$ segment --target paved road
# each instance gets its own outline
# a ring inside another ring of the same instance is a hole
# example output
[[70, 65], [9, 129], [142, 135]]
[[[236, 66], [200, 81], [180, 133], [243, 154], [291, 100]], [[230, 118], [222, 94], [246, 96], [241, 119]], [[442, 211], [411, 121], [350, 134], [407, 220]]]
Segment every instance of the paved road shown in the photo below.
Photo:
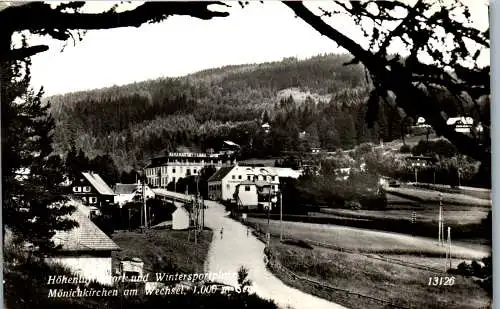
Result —
[[[214, 230], [215, 235], [208, 256], [207, 267], [209, 272], [219, 273], [220, 272], [237, 272], [240, 266], [245, 266], [249, 271], [249, 279], [253, 282], [252, 286], [255, 292], [260, 296], [267, 299], [272, 299], [277, 303], [280, 308], [308, 309], [345, 308], [339, 305], [303, 292], [287, 286], [266, 269], [264, 262], [264, 244], [252, 235], [247, 236], [247, 231], [245, 226], [227, 217], [223, 206], [215, 202], [209, 201], [204, 201], [207, 206], [205, 217], [205, 224]], [[226, 284], [237, 285], [237, 279], [234, 277], [227, 277], [221, 282]], [[220, 234], [221, 227], [223, 227], [223, 238]]]

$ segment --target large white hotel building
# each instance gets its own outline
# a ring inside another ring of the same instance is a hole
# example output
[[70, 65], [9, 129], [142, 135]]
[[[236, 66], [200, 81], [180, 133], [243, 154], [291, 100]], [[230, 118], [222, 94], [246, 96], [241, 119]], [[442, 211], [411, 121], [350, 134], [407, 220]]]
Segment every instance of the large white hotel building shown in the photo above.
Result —
[[224, 166], [229, 166], [235, 164], [235, 161], [232, 157], [225, 153], [218, 153], [214, 154], [204, 153], [186, 153], [170, 152], [167, 156], [155, 158], [152, 159], [150, 164], [145, 168], [145, 172], [148, 184], [152, 187], [166, 187], [171, 182], [175, 182], [184, 177], [195, 175], [199, 175], [200, 171], [203, 167], [211, 165], [215, 167], [217, 170]]

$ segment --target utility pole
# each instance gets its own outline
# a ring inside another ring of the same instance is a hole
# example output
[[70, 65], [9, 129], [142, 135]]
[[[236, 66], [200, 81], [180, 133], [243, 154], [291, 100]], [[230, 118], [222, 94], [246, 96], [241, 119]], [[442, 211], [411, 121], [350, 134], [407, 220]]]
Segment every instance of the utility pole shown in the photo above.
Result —
[[142, 197], [143, 201], [144, 215], [144, 219], [145, 227], [148, 228], [148, 222], [147, 209], [146, 200], [145, 187], [145, 183], [143, 178], [142, 183]]
[[449, 269], [453, 268], [452, 267], [451, 249], [451, 227], [448, 227], [448, 251], [449, 265]]
[[418, 175], [417, 168], [415, 168], [415, 169], [415, 183], [418, 183], [418, 176], [417, 173]]
[[282, 213], [282, 193], [280, 190], [279, 194], [280, 193], [279, 199], [280, 205], [280, 241], [283, 241], [283, 230]]

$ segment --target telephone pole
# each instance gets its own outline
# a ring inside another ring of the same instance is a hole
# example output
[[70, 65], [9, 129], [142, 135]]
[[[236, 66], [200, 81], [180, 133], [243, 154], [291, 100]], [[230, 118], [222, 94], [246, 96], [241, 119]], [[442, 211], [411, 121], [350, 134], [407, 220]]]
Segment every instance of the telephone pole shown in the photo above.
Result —
[[145, 227], [148, 228], [148, 222], [147, 209], [146, 200], [145, 187], [145, 183], [143, 178], [142, 183], [142, 196], [144, 212], [144, 219]]
[[283, 215], [282, 208], [282, 194], [280, 190], [279, 203], [280, 201], [280, 241], [283, 241], [283, 226], [282, 213]]
[[448, 227], [448, 241], [447, 239], [448, 245], [448, 254], [449, 264], [449, 268], [447, 269], [451, 269], [452, 267], [451, 249], [451, 227]]
[[440, 198], [439, 203], [439, 208], [438, 227], [438, 241], [439, 245], [443, 245], [444, 241], [444, 226], [443, 221], [442, 202], [442, 194], [440, 194], [439, 197]]

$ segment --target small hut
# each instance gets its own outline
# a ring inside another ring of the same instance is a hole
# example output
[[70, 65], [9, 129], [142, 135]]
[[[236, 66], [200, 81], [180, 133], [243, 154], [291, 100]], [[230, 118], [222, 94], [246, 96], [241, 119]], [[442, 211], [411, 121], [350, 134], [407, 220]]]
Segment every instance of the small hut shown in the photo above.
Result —
[[190, 215], [188, 211], [182, 206], [179, 206], [172, 214], [172, 229], [175, 230], [182, 230], [187, 229], [189, 228], [190, 220]]

